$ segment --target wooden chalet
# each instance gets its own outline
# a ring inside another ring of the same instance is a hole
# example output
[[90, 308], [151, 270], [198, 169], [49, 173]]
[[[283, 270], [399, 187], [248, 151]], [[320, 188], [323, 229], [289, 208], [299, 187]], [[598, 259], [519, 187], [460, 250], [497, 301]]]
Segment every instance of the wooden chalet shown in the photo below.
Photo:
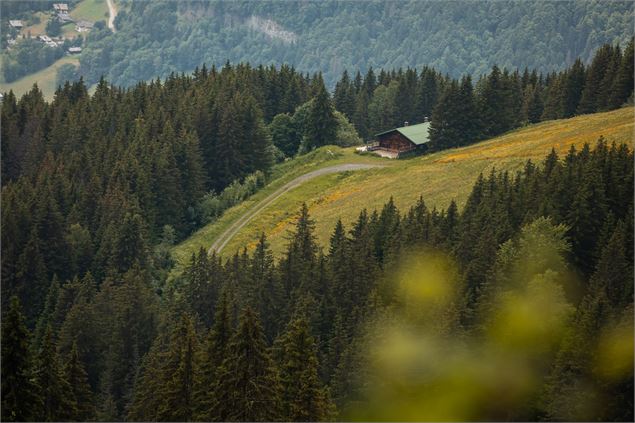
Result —
[[406, 125], [402, 127], [389, 130], [375, 135], [376, 141], [373, 146], [368, 148], [369, 151], [374, 151], [380, 155], [393, 158], [398, 158], [408, 153], [414, 153], [426, 151], [429, 140], [429, 132], [430, 122], [427, 121], [423, 123], [414, 125]]

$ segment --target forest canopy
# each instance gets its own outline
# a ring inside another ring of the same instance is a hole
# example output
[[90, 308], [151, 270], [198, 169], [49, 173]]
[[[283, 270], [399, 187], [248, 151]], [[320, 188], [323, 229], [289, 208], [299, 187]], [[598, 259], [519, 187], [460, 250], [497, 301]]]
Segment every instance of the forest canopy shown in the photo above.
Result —
[[220, 66], [226, 61], [271, 64], [287, 63], [302, 72], [321, 71], [329, 88], [344, 70], [365, 72], [370, 68], [387, 68], [431, 66], [454, 77], [469, 73], [477, 78], [495, 64], [501, 67], [519, 68], [530, 67], [542, 72], [550, 72], [571, 65], [578, 56], [586, 63], [601, 44], [625, 43], [633, 34], [633, 3], [573, 1], [561, 2], [440, 2], [410, 1], [388, 2], [379, 1], [347, 2], [329, 0], [317, 2], [238, 1], [131, 2], [116, 18], [116, 34], [105, 28], [91, 32], [81, 60], [81, 74], [92, 84], [103, 75], [117, 85], [129, 86], [138, 81], [167, 76], [172, 71], [190, 71], [203, 63]]

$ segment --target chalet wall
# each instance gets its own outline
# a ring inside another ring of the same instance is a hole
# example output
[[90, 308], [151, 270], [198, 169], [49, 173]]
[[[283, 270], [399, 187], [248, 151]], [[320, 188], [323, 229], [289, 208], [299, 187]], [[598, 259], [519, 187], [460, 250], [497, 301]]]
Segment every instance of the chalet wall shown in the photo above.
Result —
[[384, 136], [379, 139], [379, 144], [380, 148], [384, 148], [389, 150], [398, 151], [407, 151], [415, 148], [415, 145], [405, 137], [399, 133], [395, 132]]

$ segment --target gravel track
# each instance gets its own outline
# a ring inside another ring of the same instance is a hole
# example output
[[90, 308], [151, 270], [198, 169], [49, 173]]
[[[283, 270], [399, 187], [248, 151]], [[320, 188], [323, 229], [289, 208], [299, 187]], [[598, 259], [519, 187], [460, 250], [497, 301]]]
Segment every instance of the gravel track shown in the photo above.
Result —
[[281, 196], [301, 184], [319, 176], [346, 171], [351, 171], [382, 167], [382, 165], [362, 164], [341, 164], [320, 169], [307, 173], [298, 177], [287, 183], [256, 204], [239, 218], [216, 239], [209, 249], [209, 254], [213, 251], [220, 252], [235, 235], [241, 229], [264, 209]]

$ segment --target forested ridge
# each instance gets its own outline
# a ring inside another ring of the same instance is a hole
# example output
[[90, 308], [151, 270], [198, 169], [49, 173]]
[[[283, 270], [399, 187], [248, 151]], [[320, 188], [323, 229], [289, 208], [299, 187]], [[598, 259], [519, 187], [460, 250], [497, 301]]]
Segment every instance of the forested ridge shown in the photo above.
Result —
[[91, 33], [81, 59], [80, 73], [92, 84], [103, 75], [117, 85], [129, 86], [138, 81], [168, 76], [174, 70], [189, 72], [202, 63], [221, 65], [226, 61], [271, 64], [287, 63], [303, 72], [322, 71], [329, 88], [344, 70], [365, 72], [370, 68], [389, 68], [431, 66], [456, 78], [463, 74], [482, 75], [494, 64], [511, 68], [531, 67], [545, 73], [571, 66], [578, 56], [587, 63], [601, 44], [625, 43], [632, 35], [633, 6], [631, 2], [598, 2], [578, 1], [556, 2], [476, 2], [375, 1], [353, 2], [332, 1], [310, 2], [212, 2], [208, 1], [154, 2], [131, 2], [117, 17], [115, 24], [119, 31], [112, 33], [104, 27]]
[[[400, 257], [417, 245], [440, 250], [456, 261], [459, 297], [451, 316], [437, 317], [449, 335], [476, 336], [506, 285], [506, 271], [519, 265], [528, 238], [543, 240], [559, 261], [548, 261], [534, 274], [561, 287], [557, 274], [576, 274], [577, 296], [566, 290], [558, 305], [575, 312], [563, 319], [566, 332], [539, 357], [543, 367], [537, 390], [500, 408], [485, 401], [471, 419], [511, 418], [516, 419], [632, 419], [632, 377], [622, 371], [605, 378], [590, 368], [599, 335], [612, 330], [632, 311], [633, 155], [626, 146], [608, 145], [603, 141], [560, 159], [553, 153], [539, 166], [529, 163], [519, 175], [493, 174], [479, 179], [464, 209], [427, 210], [423, 199], [404, 215], [390, 202], [379, 212], [362, 211], [353, 228], [335, 227], [328, 253], [316, 247], [307, 208], [303, 208], [283, 259], [275, 264], [264, 236], [254, 252], [222, 258], [200, 251], [181, 278], [165, 283], [172, 264], [169, 247], [260, 186], [274, 162], [334, 142], [348, 146], [380, 130], [432, 116], [432, 145], [436, 150], [468, 144], [532, 122], [618, 108], [633, 99], [633, 41], [624, 47], [603, 45], [587, 67], [580, 61], [558, 73], [493, 69], [473, 86], [470, 78], [452, 79], [431, 68], [344, 74], [331, 97], [320, 74], [304, 75], [291, 68], [226, 64], [120, 89], [101, 79], [91, 96], [82, 81], [64, 84], [48, 104], [36, 87], [20, 99], [8, 92], [2, 99], [2, 385], [3, 420], [323, 420], [349, 417], [350, 406], [370, 399], [363, 378], [370, 370], [362, 355], [366, 324], [399, 305], [390, 276]], [[575, 407], [576, 395], [593, 397], [597, 406], [582, 410]]]
[[[275, 264], [264, 235], [252, 255], [243, 252], [225, 260], [203, 250], [193, 258], [184, 275], [160, 295], [152, 287], [152, 277], [137, 263], [123, 274], [106, 278], [98, 288], [90, 273], [61, 285], [56, 277], [50, 286], [44, 310], [30, 336], [15, 296], [3, 320], [3, 410], [7, 419], [202, 420], [323, 420], [337, 417], [336, 411], [369, 400], [363, 381], [366, 370], [364, 324], [400, 304], [389, 276], [402, 255], [419, 245], [444, 251], [457, 261], [461, 295], [451, 308], [428, 318], [444, 329], [442, 337], [478, 337], [488, 312], [496, 310], [498, 295], [518, 283], [529, 283], [537, 277], [555, 291], [564, 316], [549, 308], [541, 310], [542, 316], [567, 326], [556, 340], [542, 339], [544, 328], [529, 341], [545, 344], [546, 350], [529, 356], [543, 365], [538, 386], [515, 402], [497, 404], [482, 399], [471, 418], [490, 419], [503, 415], [512, 420], [557, 419], [592, 419], [626, 421], [632, 418], [633, 377], [627, 369], [607, 376], [591, 367], [602, 335], [623, 326], [632, 333], [633, 275], [633, 154], [626, 146], [608, 145], [601, 139], [594, 149], [571, 150], [562, 161], [553, 151], [538, 167], [530, 162], [516, 175], [494, 172], [478, 179], [462, 213], [453, 202], [447, 210], [429, 210], [422, 198], [403, 215], [390, 200], [380, 211], [363, 211], [348, 231], [340, 222], [334, 229], [328, 252], [318, 248], [312, 236], [312, 221], [305, 206], [302, 210], [282, 261]], [[514, 282], [512, 270], [528, 256], [538, 261], [523, 270], [521, 282]], [[573, 272], [578, 284], [573, 288], [562, 281]], [[576, 407], [582, 397], [594, 404], [589, 410]], [[381, 409], [381, 404], [369, 403], [370, 410]]]

